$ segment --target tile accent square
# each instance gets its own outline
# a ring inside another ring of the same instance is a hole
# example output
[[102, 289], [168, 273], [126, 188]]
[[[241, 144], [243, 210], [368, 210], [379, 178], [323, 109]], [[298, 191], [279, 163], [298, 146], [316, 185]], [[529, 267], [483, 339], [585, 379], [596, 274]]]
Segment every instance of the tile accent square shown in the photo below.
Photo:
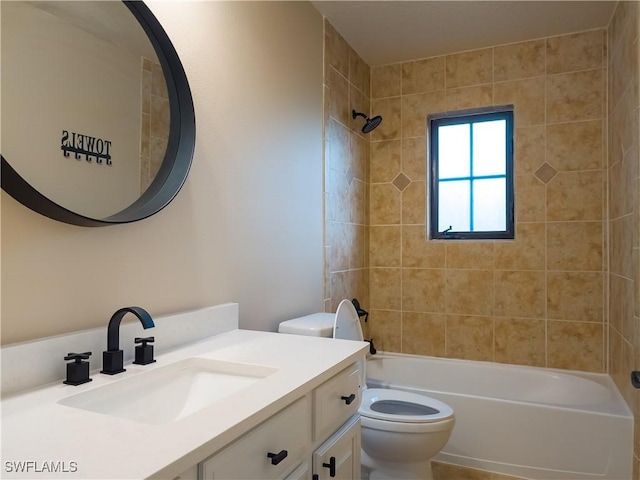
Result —
[[546, 184], [550, 182], [558, 172], [552, 166], [545, 162], [541, 167], [536, 170], [535, 175], [539, 180]]

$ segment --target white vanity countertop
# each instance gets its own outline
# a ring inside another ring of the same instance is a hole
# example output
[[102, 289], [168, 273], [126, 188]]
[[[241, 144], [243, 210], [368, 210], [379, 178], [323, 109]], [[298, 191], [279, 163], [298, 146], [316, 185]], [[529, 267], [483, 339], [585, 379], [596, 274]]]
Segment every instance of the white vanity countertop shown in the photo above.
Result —
[[[369, 345], [365, 343], [245, 330], [232, 330], [157, 356], [157, 362], [146, 366], [125, 363], [126, 372], [111, 377], [92, 370], [92, 382], [73, 387], [59, 382], [13, 395], [2, 399], [2, 478], [46, 478], [111, 479], [174, 478], [271, 416], [290, 403], [319, 385], [363, 355]], [[187, 358], [195, 357], [276, 367], [277, 372], [181, 420], [161, 425], [153, 425], [96, 413], [58, 404], [59, 400]], [[53, 464], [67, 471], [49, 472]], [[24, 473], [15, 472], [21, 461]]]

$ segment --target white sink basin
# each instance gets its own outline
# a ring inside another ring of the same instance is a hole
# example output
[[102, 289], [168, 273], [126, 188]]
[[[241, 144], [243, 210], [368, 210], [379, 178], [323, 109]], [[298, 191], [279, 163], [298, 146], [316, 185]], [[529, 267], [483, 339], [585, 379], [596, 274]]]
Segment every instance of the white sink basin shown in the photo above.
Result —
[[253, 384], [278, 370], [264, 366], [220, 361], [200, 358], [191, 358], [116, 381], [110, 384], [92, 390], [67, 397], [57, 403], [94, 412], [128, 419], [150, 424], [163, 424], [179, 420]]

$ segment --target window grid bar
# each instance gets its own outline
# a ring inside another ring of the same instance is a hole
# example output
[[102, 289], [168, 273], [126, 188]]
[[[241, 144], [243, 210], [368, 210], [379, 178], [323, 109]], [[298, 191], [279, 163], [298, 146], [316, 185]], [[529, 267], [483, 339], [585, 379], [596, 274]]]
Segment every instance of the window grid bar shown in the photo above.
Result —
[[[469, 171], [471, 176], [473, 176], [473, 166], [474, 160], [473, 156], [474, 132], [474, 126], [473, 122], [469, 122], [469, 134], [470, 138], [469, 145]], [[470, 226], [469, 231], [474, 231], [474, 193], [473, 195], [474, 183], [471, 179], [469, 183], [470, 193], [469, 199], [470, 203], [469, 218]]]
[[474, 180], [497, 179], [505, 179], [507, 175], [503, 174], [497, 175], [474, 176], [464, 177], [455, 177], [443, 179], [439, 179], [439, 183], [445, 182], [469, 180]]

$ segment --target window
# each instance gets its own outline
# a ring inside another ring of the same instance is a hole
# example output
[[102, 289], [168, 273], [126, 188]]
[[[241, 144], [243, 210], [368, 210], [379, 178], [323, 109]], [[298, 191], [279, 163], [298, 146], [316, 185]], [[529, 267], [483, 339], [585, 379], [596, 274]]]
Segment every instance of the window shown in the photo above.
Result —
[[513, 109], [509, 107], [498, 110], [494, 109], [454, 115], [429, 117], [430, 222], [430, 239], [514, 239], [513, 166]]

